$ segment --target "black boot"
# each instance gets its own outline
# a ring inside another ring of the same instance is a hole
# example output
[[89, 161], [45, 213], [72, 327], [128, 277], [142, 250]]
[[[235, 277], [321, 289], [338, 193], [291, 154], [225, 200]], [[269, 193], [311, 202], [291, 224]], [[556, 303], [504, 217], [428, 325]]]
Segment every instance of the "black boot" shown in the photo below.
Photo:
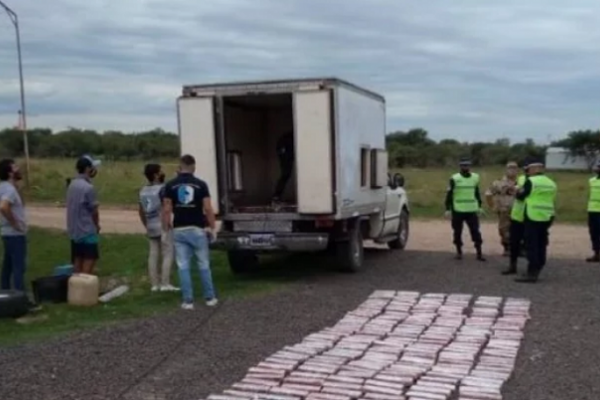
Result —
[[503, 252], [502, 256], [504, 257], [508, 257], [510, 254], [510, 250], [509, 245], [505, 244], [503, 244]]
[[531, 274], [528, 274], [515, 278], [515, 282], [522, 283], [536, 283], [538, 280], [538, 276], [536, 275]]
[[480, 245], [478, 246], [476, 246], [477, 260], [480, 261], [485, 262], [486, 260], [482, 253], [482, 249]]
[[508, 268], [502, 270], [501, 274], [504, 275], [512, 275], [517, 274], [517, 265], [515, 262], [511, 262]]
[[586, 262], [600, 262], [600, 253], [595, 251], [593, 256], [586, 259]]
[[462, 247], [460, 246], [456, 246], [456, 254], [454, 258], [457, 260], [462, 260], [463, 257], [462, 252]]

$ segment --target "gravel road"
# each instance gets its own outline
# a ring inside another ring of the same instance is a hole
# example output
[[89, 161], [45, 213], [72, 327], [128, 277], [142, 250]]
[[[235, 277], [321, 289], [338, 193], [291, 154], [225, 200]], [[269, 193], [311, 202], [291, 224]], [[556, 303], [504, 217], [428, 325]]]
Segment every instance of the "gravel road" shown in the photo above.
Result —
[[[367, 271], [354, 275], [342, 275], [324, 268], [316, 269], [311, 257], [296, 259], [304, 273], [297, 282], [276, 293], [239, 300], [227, 300], [215, 310], [201, 308], [193, 312], [175, 311], [171, 314], [84, 333], [48, 342], [0, 350], [0, 396], [3, 400], [30, 399], [57, 399], [197, 400], [209, 393], [223, 389], [243, 376], [247, 368], [284, 346], [300, 341], [302, 337], [333, 323], [359, 304], [375, 289], [384, 289], [526, 297], [532, 301], [532, 319], [527, 326], [514, 377], [505, 388], [505, 400], [579, 400], [600, 398], [600, 347], [597, 342], [600, 318], [600, 266], [591, 266], [572, 260], [573, 251], [550, 260], [541, 282], [537, 285], [519, 285], [497, 273], [506, 260], [493, 255], [485, 265], [468, 257], [461, 262], [453, 260], [447, 250], [448, 230], [439, 221], [413, 224], [411, 248], [403, 252], [372, 249], [367, 253]], [[579, 227], [561, 227], [575, 236], [561, 238], [552, 232], [557, 247], [581, 246], [577, 259], [587, 252], [587, 238]], [[485, 226], [488, 242], [495, 240], [493, 228]], [[286, 272], [269, 271], [269, 276]], [[422, 229], [435, 229], [423, 234]], [[428, 245], [428, 251], [419, 250]]]

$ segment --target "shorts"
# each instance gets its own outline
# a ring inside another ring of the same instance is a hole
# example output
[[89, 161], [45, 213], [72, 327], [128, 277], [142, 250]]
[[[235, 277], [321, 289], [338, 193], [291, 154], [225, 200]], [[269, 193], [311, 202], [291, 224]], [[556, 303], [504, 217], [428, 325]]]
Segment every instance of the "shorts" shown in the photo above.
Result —
[[78, 240], [71, 240], [71, 261], [73, 262], [77, 258], [88, 260], [99, 260], [98, 235], [90, 235]]

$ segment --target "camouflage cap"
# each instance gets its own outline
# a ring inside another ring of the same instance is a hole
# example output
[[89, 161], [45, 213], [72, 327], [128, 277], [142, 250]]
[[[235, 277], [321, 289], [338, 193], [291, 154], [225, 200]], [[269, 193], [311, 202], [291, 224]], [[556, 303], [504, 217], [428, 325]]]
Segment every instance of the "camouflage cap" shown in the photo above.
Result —
[[509, 161], [508, 163], [507, 161], [506, 168], [518, 168], [518, 163], [514, 161]]

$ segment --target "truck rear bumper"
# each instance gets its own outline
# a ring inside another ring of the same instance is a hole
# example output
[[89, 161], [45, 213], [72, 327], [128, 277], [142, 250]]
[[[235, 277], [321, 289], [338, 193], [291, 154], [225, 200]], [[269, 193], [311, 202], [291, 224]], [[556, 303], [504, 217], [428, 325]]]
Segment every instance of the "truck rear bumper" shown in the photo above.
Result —
[[245, 250], [268, 251], [313, 251], [326, 250], [330, 236], [326, 233], [266, 233], [220, 232], [216, 241], [211, 244], [211, 248], [227, 250]]

